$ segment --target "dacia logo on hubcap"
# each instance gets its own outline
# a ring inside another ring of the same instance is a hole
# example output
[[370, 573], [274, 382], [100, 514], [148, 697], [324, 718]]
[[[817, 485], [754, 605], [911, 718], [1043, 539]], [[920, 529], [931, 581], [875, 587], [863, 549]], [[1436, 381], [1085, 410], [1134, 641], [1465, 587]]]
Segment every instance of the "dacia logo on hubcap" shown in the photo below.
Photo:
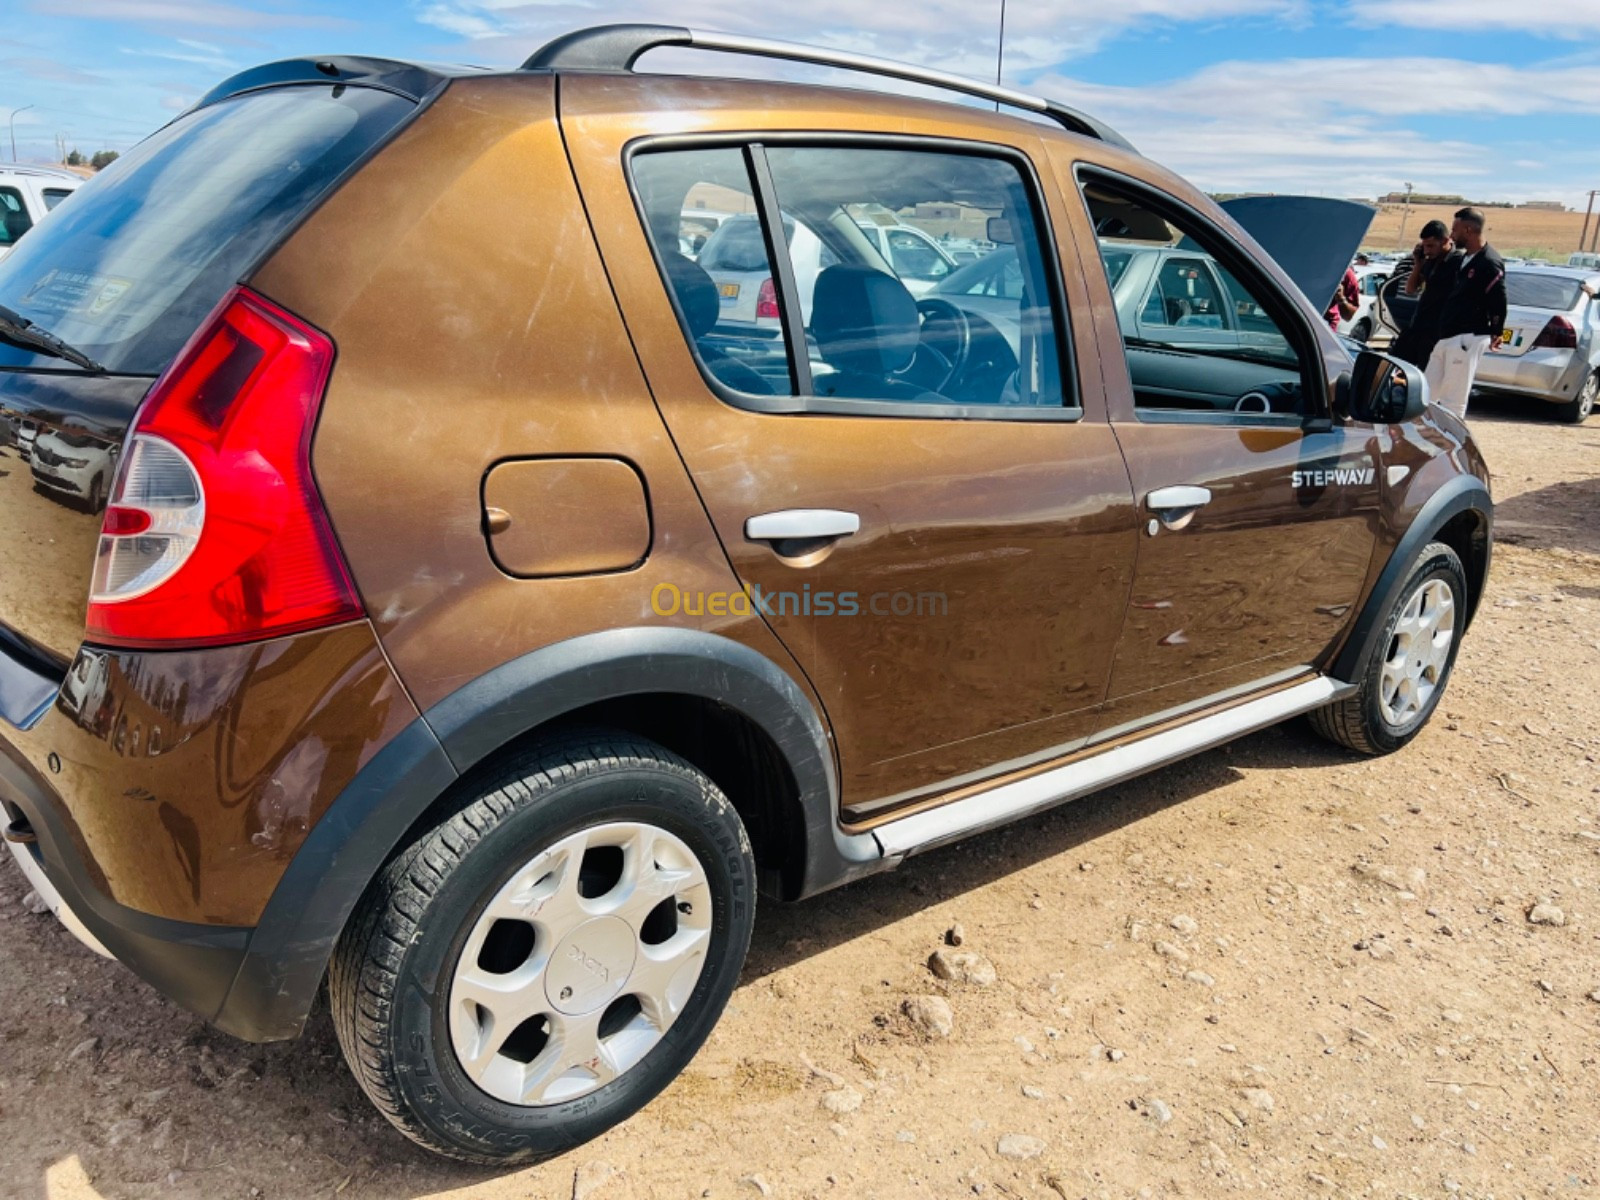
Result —
[[579, 963], [587, 970], [605, 982], [609, 982], [609, 971], [601, 961], [584, 953], [576, 944], [569, 946], [569, 958]]

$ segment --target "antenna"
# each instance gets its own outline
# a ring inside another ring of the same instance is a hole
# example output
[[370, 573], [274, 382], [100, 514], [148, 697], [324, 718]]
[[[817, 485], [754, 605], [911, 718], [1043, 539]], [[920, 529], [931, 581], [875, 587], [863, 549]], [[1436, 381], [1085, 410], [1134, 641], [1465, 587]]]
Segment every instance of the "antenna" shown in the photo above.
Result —
[[[1002, 87], [1006, 0], [1000, 0], [999, 9], [999, 31], [997, 47], [996, 88]], [[995, 101], [995, 110], [998, 115], [1001, 109], [1000, 100]]]

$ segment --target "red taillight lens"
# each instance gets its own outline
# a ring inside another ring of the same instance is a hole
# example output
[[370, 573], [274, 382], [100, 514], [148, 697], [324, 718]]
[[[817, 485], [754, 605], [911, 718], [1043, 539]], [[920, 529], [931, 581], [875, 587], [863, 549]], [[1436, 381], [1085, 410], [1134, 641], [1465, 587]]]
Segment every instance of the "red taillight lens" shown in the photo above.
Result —
[[757, 295], [756, 314], [757, 318], [779, 318], [780, 314], [773, 278], [766, 278], [761, 284]]
[[310, 440], [335, 353], [327, 336], [246, 289], [236, 291], [190, 342], [150, 393], [133, 427], [103, 523], [88, 612], [88, 638], [104, 644], [166, 648], [247, 641], [355, 619], [363, 613], [310, 473]]
[[1558, 314], [1550, 319], [1533, 344], [1532, 348], [1577, 349], [1577, 331], [1569, 319]]

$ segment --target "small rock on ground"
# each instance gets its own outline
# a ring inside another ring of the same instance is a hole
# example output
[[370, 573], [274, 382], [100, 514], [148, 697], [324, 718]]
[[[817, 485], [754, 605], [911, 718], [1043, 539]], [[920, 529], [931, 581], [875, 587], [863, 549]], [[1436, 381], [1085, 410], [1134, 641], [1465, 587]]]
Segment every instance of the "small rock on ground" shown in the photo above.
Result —
[[997, 1152], [1000, 1157], [1015, 1161], [1025, 1161], [1040, 1157], [1046, 1148], [1046, 1143], [1041, 1139], [1027, 1135], [1013, 1133], [1002, 1136], [997, 1142]]
[[925, 1036], [936, 1039], [949, 1038], [953, 1032], [953, 1012], [948, 1002], [941, 997], [933, 996], [918, 996], [909, 998], [902, 1003], [902, 1011], [915, 1027]]
[[929, 959], [929, 968], [936, 977], [948, 981], [968, 983], [980, 987], [992, 986], [997, 980], [997, 973], [992, 963], [983, 955], [970, 952], [953, 953], [942, 949], [934, 952]]
[[1552, 926], [1565, 926], [1566, 918], [1564, 911], [1556, 905], [1548, 903], [1540, 903], [1532, 906], [1527, 913], [1527, 919], [1530, 924]]

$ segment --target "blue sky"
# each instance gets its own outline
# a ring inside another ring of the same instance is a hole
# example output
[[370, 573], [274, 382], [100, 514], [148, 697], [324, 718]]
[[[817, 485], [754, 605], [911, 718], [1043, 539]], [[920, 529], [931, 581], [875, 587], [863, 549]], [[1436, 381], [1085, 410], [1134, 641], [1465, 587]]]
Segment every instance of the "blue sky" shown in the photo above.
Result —
[[[1211, 189], [1299, 191], [1358, 196], [1414, 185], [1484, 200], [1558, 199], [1582, 208], [1588, 188], [1600, 187], [1600, 0], [1008, 0], [1005, 82], [1054, 95], [1109, 120], [1149, 154]], [[80, 150], [125, 149], [180, 111], [218, 80], [252, 63], [293, 55], [346, 52], [513, 66], [549, 36], [577, 26], [615, 20], [659, 21], [822, 43], [992, 78], [1000, 0], [920, 0], [915, 4], [837, 0], [636, 0], [630, 3], [500, 0], [0, 0], [0, 122], [14, 110], [17, 151], [23, 160], [52, 158], [58, 132]], [[729, 69], [735, 62], [721, 56], [663, 56], [644, 65], [666, 69]], [[774, 68], [752, 63], [736, 69], [758, 75]]]

